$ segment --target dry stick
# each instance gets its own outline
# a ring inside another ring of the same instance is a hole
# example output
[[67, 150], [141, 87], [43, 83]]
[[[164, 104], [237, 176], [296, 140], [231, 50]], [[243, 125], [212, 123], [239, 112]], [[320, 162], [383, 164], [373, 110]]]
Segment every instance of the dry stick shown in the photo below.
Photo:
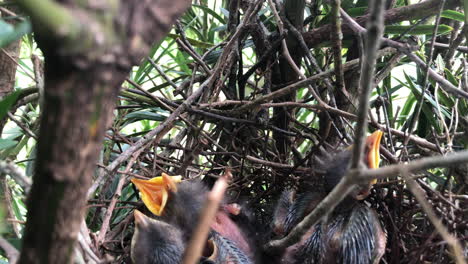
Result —
[[32, 184], [31, 178], [28, 177], [12, 162], [1, 160], [0, 161], [0, 172], [1, 172], [7, 175], [10, 175], [16, 182], [25, 192], [25, 194], [28, 194]]
[[361, 87], [359, 99], [358, 115], [353, 152], [351, 163], [351, 168], [360, 168], [362, 154], [364, 151], [364, 139], [367, 132], [367, 119], [369, 108], [370, 94], [373, 87], [373, 77], [377, 56], [377, 52], [383, 32], [384, 25], [383, 18], [384, 7], [377, 1], [372, 1], [369, 8], [370, 11], [370, 15], [367, 27], [367, 34], [365, 40], [365, 49], [363, 59], [359, 86]]
[[[338, 204], [354, 187], [354, 181], [358, 180], [358, 175], [360, 172], [360, 157], [364, 147], [363, 140], [367, 127], [366, 119], [369, 106], [369, 96], [372, 85], [372, 79], [379, 41], [383, 32], [383, 21], [382, 16], [383, 10], [383, 6], [373, 1], [370, 8], [371, 15], [368, 26], [369, 30], [366, 53], [367, 57], [369, 61], [364, 61], [362, 71], [364, 76], [361, 76], [361, 80], [362, 94], [360, 98], [360, 105], [358, 111], [358, 120], [356, 138], [358, 146], [354, 148], [353, 158], [353, 168], [358, 168], [358, 170], [351, 170], [317, 206], [313, 211], [309, 214], [285, 237], [279, 240], [272, 241], [267, 244], [265, 249], [270, 252], [274, 250], [282, 250], [293, 244], [298, 242], [301, 238], [313, 225], [319, 221], [322, 216], [330, 213]], [[360, 149], [360, 153], [356, 153], [356, 149]], [[354, 161], [357, 158], [357, 162]]]
[[380, 179], [397, 177], [401, 170], [401, 169], [405, 169], [409, 173], [414, 173], [419, 171], [437, 167], [445, 167], [454, 166], [458, 164], [468, 163], [468, 150], [464, 150], [466, 151], [457, 152], [453, 154], [445, 156], [439, 156], [423, 158], [406, 164], [395, 164], [376, 169], [366, 169], [362, 170], [358, 177], [360, 182], [368, 182], [372, 179]]
[[[452, 40], [450, 45], [446, 45], [448, 46], [448, 50], [446, 54], [444, 59], [445, 63], [450, 70], [452, 66], [451, 63], [452, 59], [455, 54], [455, 51], [460, 49], [461, 47], [460, 46], [463, 41], [465, 38], [465, 32], [467, 32], [468, 30], [468, 25], [465, 24], [460, 31], [458, 35], [454, 40]], [[433, 44], [436, 45], [436, 43]]]
[[[456, 87], [451, 83], [433, 70], [429, 68], [428, 72], [430, 77], [435, 81], [439, 83], [440, 86], [447, 92], [459, 98], [463, 98], [468, 101], [468, 93]], [[400, 43], [389, 40], [384, 40], [385, 43], [402, 51], [414, 62], [420, 67], [425, 70], [429, 67], [417, 56], [408, 50], [403, 47]]]
[[[287, 46], [286, 40], [284, 38], [281, 40], [282, 46], [282, 50], [283, 54], [290, 65], [293, 69], [298, 75], [301, 79], [305, 79], [305, 77], [300, 70], [293, 60], [289, 52], [289, 50]], [[268, 0], [268, 2], [273, 13], [279, 29], [280, 35], [284, 35], [284, 25], [276, 9], [276, 7], [272, 0]]]
[[249, 155], [247, 155], [246, 158], [247, 159], [253, 162], [268, 166], [273, 168], [288, 169], [294, 168], [294, 166], [293, 165], [278, 163], [260, 159]]
[[279, 103], [267, 103], [259, 105], [263, 108], [278, 107], [297, 107], [309, 109], [314, 110], [327, 111], [346, 118], [356, 120], [357, 116], [353, 114], [340, 109], [329, 107], [328, 108], [324, 106], [317, 104], [311, 104], [296, 102], [283, 102]]
[[203, 248], [209, 232], [210, 230], [211, 224], [218, 210], [220, 204], [224, 196], [224, 194], [228, 186], [227, 179], [227, 175], [231, 173], [227, 170], [225, 176], [219, 178], [208, 195], [204, 206], [201, 212], [196, 229], [186, 249], [182, 260], [182, 264], [194, 264], [198, 262], [201, 256]]
[[3, 236], [0, 236], [0, 248], [2, 248], [4, 250], [9, 261], [9, 263], [11, 263], [13, 264], [17, 262], [19, 255], [19, 251], [14, 247], [5, 239], [4, 240]]
[[38, 138], [34, 132], [29, 129], [26, 125], [22, 123], [18, 120], [15, 117], [12, 113], [8, 112], [7, 113], [8, 117], [15, 123], [30, 137], [34, 138], [36, 141]]
[[[443, 43], [440, 43], [436, 42], [435, 45], [435, 47], [445, 49], [450, 49], [451, 45]], [[463, 53], [468, 53], [468, 48], [467, 46], [456, 46], [455, 50], [456, 50]], [[468, 27], [463, 27], [466, 29], [468, 29]], [[461, 32], [457, 38], [457, 40], [459, 36], [460, 37]], [[427, 44], [425, 45], [429, 45], [431, 44]], [[461, 45], [461, 43], [459, 44]]]
[[342, 23], [340, 13], [341, 0], [332, 0], [332, 25], [334, 29], [331, 33], [331, 39], [333, 47], [333, 51], [336, 81], [337, 89], [341, 91], [346, 90], [345, 86], [344, 77], [344, 73], [342, 59], [342, 44], [343, 34], [341, 29]]
[[78, 237], [78, 240], [83, 250], [87, 255], [98, 263], [100, 263], [101, 262], [95, 252], [98, 252], [97, 248], [94, 245], [91, 240], [89, 228], [88, 228], [86, 223], [86, 219], [83, 219]]
[[157, 64], [156, 64], [152, 58], [148, 56], [147, 59], [150, 63], [158, 72], [173, 88], [177, 89], [178, 87], [164, 72], [161, 67]]
[[463, 250], [457, 238], [452, 235], [446, 228], [443, 224], [441, 220], [437, 217], [431, 205], [427, 201], [427, 197], [425, 197], [424, 193], [420, 186], [416, 183], [414, 179], [410, 178], [408, 171], [402, 169], [401, 173], [407, 184], [409, 188], [423, 209], [427, 216], [443, 239], [448, 243], [452, 250], [455, 256], [454, 258], [457, 264], [467, 264], [463, 255]]
[[[282, 51], [284, 56], [292, 68], [300, 78], [300, 79], [305, 80], [306, 76], [301, 72], [299, 68], [295, 63], [290, 54], [287, 45], [286, 41], [283, 37], [282, 41]], [[277, 20], [278, 27], [281, 35], [284, 35], [284, 25], [279, 14], [276, 9], [275, 5], [272, 0], [268, 0], [269, 3], [272, 11], [276, 20]], [[308, 83], [307, 87], [309, 91], [314, 97], [320, 105], [324, 105], [325, 106], [327, 105], [316, 92]], [[277, 0], [276, 3], [279, 7], [281, 5], [280, 4]]]
[[[124, 173], [119, 180], [116, 190], [113, 196], [105, 214], [103, 218], [102, 225], [96, 242], [98, 246], [99, 245], [102, 245], [103, 242], [110, 224], [111, 217], [116, 204], [121, 195], [121, 191], [127, 179], [127, 178]], [[135, 152], [132, 156], [132, 157], [128, 163], [124, 172], [129, 172], [139, 155], [143, 149], [138, 150], [140, 151]]]

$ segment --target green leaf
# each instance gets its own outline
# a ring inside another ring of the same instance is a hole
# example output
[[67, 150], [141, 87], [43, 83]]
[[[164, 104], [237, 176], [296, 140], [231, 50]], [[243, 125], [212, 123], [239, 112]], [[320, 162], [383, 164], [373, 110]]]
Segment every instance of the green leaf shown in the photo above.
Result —
[[218, 14], [210, 8], [208, 7], [195, 4], [192, 4], [192, 8], [193, 7], [201, 9], [215, 18], [221, 23], [226, 23], [226, 21]]
[[9, 148], [14, 146], [19, 142], [12, 140], [8, 139], [4, 139], [0, 138], [0, 150], [8, 149]]
[[458, 21], [463, 22], [465, 21], [464, 14], [453, 10], [445, 10], [441, 13], [441, 17], [442, 17]]
[[0, 102], [0, 120], [2, 120], [4, 118], [11, 107], [16, 101], [21, 92], [21, 90], [17, 90], [4, 97]]
[[[196, 40], [196, 39], [186, 37], [187, 41], [194, 46], [199, 48], [203, 48], [207, 49], [213, 47], [214, 45], [210, 43]], [[172, 34], [168, 34], [168, 38], [169, 37], [175, 40], [175, 39], [180, 38], [180, 35], [174, 34], [170, 33]]]
[[10, 24], [4, 21], [5, 20], [0, 20], [0, 37], [10, 34], [14, 32], [14, 27]]
[[31, 25], [29, 21], [27, 20], [22, 22], [18, 24], [14, 27], [3, 20], [0, 20], [0, 48], [4, 47], [12, 42], [17, 40], [21, 38], [22, 36], [31, 32]]
[[[432, 35], [434, 30], [435, 25], [420, 25], [413, 27], [414, 26], [393, 25], [389, 25], [385, 27], [385, 33], [388, 34], [396, 34], [394, 35], [402, 34], [406, 33], [412, 35]], [[446, 34], [453, 30], [453, 28], [447, 25], [442, 24], [440, 26], [439, 24], [437, 35]]]
[[[128, 114], [125, 118], [125, 123], [127, 124], [132, 123], [138, 121], [150, 121], [148, 120], [161, 122], [165, 120], [166, 120], [167, 116], [168, 116], [168, 112], [164, 110], [157, 108], [153, 108], [160, 113], [156, 113], [148, 111], [136, 111]], [[164, 113], [166, 114], [161, 114]]]
[[450, 81], [454, 86], [458, 87], [458, 81], [456, 77], [455, 77], [451, 71], [445, 68], [444, 70], [448, 81]]

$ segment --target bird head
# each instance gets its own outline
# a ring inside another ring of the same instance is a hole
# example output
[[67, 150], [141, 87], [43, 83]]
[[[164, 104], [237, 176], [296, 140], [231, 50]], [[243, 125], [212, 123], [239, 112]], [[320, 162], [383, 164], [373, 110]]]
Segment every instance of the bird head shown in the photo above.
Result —
[[143, 180], [134, 178], [131, 180], [140, 191], [142, 201], [149, 210], [160, 219], [164, 221], [180, 228], [183, 233], [185, 239], [190, 237], [200, 213], [208, 191], [206, 187], [198, 180], [192, 180], [182, 181], [180, 176], [170, 176], [163, 174], [148, 180]]
[[144, 264], [171, 263], [180, 263], [185, 247], [182, 237], [182, 233], [179, 229], [172, 225], [159, 220], [148, 217], [136, 209], [134, 212], [135, 224], [135, 231], [132, 239], [131, 248], [131, 255], [133, 263]]
[[169, 196], [169, 192], [177, 192], [177, 183], [181, 181], [181, 176], [169, 176], [163, 172], [162, 175], [146, 180], [132, 178], [131, 181], [139, 190], [141, 194], [142, 201], [151, 212], [156, 216], [160, 216], [164, 210]]
[[[325, 189], [328, 193], [333, 189], [346, 174], [349, 168], [351, 162], [352, 152], [351, 150], [353, 146], [349, 146], [346, 150], [339, 153], [330, 159], [325, 169]], [[371, 169], [375, 169], [379, 167], [380, 157], [380, 150], [379, 152], [380, 143], [383, 133], [382, 131], [378, 130], [366, 138], [365, 145], [364, 157], [363, 161], [366, 166]], [[359, 185], [356, 189], [352, 191], [351, 196], [352, 197], [357, 200], [363, 200], [369, 195], [372, 185], [376, 183], [375, 179], [367, 183]]]

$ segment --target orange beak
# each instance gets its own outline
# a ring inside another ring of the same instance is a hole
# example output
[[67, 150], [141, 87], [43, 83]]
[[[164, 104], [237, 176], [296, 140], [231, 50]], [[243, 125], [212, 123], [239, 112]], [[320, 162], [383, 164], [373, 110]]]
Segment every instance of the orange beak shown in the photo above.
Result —
[[134, 217], [136, 225], [147, 227], [148, 225], [148, 220], [147, 216], [146, 216], [138, 210], [134, 210]]
[[135, 178], [131, 179], [132, 183], [138, 188], [141, 194], [142, 201], [151, 212], [159, 217], [161, 215], [164, 209], [167, 202], [169, 191], [177, 191], [176, 183], [181, 182], [181, 176], [169, 176], [163, 172], [162, 176], [155, 177], [151, 179], [147, 180], [143, 180]]
[[[375, 169], [379, 167], [380, 157], [380, 150], [379, 152], [380, 143], [383, 133], [382, 131], [378, 130], [366, 138], [366, 146], [368, 150], [367, 157], [368, 168]], [[371, 184], [375, 184], [377, 180], [374, 179], [371, 183]]]

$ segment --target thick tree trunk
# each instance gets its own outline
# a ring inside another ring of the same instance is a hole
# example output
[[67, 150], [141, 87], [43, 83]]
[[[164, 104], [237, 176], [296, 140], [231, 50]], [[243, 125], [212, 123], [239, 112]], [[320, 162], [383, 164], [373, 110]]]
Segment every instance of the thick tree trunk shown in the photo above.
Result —
[[120, 86], [132, 65], [138, 63], [146, 54], [153, 43], [162, 39], [175, 21], [191, 3], [184, 0], [134, 1], [102, 1], [98, 4], [90, 2], [88, 6], [78, 6], [88, 2], [67, 0], [56, 1], [41, 1], [21, 0], [20, 2], [32, 18], [36, 40], [44, 53], [45, 66], [44, 109], [42, 115], [34, 180], [27, 205], [28, 211], [22, 250], [19, 263], [71, 263], [75, 242], [84, 214], [88, 189], [90, 185], [106, 127], [109, 123]]
[[[23, 254], [19, 263], [68, 263], [84, 212], [87, 191], [90, 186], [95, 163], [98, 157], [106, 125], [110, 119], [119, 87], [127, 72], [113, 72], [107, 67], [97, 67], [85, 72], [72, 68], [63, 69], [64, 65], [46, 60], [46, 88], [44, 96], [45, 106], [41, 122], [40, 137], [36, 165], [36, 173], [28, 204], [28, 219], [35, 220], [27, 222], [24, 240]], [[64, 212], [68, 213], [56, 219], [56, 212]], [[110, 79], [105, 80], [106, 76]]]

